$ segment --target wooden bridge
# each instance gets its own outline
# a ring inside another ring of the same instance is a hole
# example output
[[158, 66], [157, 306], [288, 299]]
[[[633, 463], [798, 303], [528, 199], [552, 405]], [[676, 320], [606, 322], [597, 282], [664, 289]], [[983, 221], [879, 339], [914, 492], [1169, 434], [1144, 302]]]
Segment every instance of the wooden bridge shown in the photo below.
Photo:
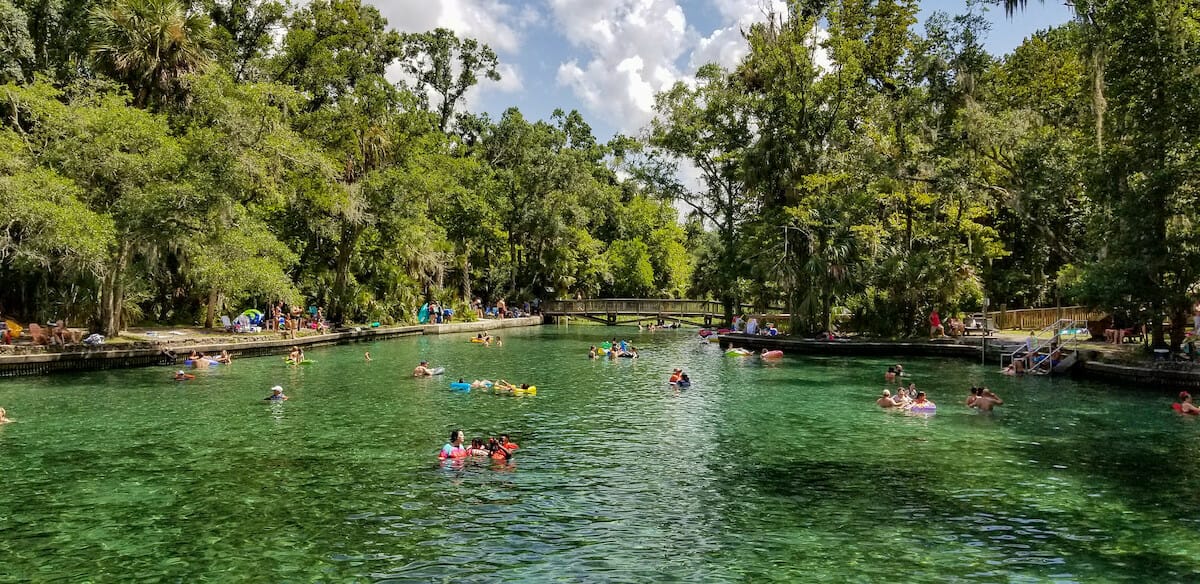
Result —
[[[679, 299], [646, 299], [605, 298], [581, 300], [555, 300], [542, 302], [541, 311], [547, 317], [561, 317], [582, 318], [609, 325], [647, 322], [654, 322], [658, 320], [678, 322], [703, 327], [709, 327], [721, 323], [724, 317], [723, 305], [718, 301]], [[753, 312], [751, 305], [741, 305], [741, 312]]]

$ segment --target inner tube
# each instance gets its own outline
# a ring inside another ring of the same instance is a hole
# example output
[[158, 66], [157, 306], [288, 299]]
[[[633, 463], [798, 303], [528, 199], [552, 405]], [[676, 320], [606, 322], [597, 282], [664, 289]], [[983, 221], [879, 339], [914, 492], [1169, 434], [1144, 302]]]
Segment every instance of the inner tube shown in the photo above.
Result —
[[315, 361], [306, 358], [301, 361], [297, 362], [290, 359], [285, 358], [284, 360], [286, 363], [296, 365], [294, 364], [309, 365], [315, 363]]
[[936, 413], [936, 405], [924, 405], [922, 406], [914, 406], [910, 407], [908, 411], [919, 414], [932, 414]]
[[468, 341], [471, 343], [481, 343], [481, 344], [485, 342], [485, 340], [477, 337], [473, 338], [472, 338]]
[[432, 375], [440, 375], [444, 374], [446, 368], [442, 367], [438, 367], [436, 368], [430, 370], [430, 371]]
[[764, 359], [777, 359], [783, 357], [783, 351], [779, 350], [773, 350], [762, 354], [761, 357]]
[[698, 333], [702, 338], [706, 338], [711, 335], [715, 333], [714, 332], [708, 329], [701, 329]]
[[626, 358], [632, 358], [635, 356], [631, 353], [621, 353], [617, 356], [619, 357]]
[[464, 382], [453, 382], [449, 384], [452, 391], [456, 391], [463, 392], [469, 392], [471, 388], [471, 384]]
[[728, 356], [742, 357], [752, 355], [752, 352], [744, 349], [731, 349], [733, 350], [728, 350], [724, 353]]
[[690, 388], [691, 386], [691, 382], [689, 381], [684, 381], [680, 381], [675, 384], [680, 388]]

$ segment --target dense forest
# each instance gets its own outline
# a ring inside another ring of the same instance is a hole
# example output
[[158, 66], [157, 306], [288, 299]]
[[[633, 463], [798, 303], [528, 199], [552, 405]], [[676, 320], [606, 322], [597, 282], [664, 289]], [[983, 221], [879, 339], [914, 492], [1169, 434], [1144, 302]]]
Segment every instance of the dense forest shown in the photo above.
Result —
[[357, 0], [316, 0], [291, 6], [272, 0], [0, 0], [0, 249], [0, 302], [7, 313], [42, 320], [67, 316], [111, 335], [135, 321], [212, 323], [213, 315], [274, 300], [325, 306], [335, 321], [411, 321], [422, 302], [603, 296], [715, 298], [731, 313], [738, 303], [786, 307], [794, 333], [828, 330], [836, 320], [857, 330], [896, 337], [917, 331], [929, 310], [978, 310], [984, 298], [1011, 308], [1084, 302], [1124, 319], [1155, 324], [1155, 342], [1180, 341], [1200, 282], [1200, 0], [1072, 0], [1072, 22], [1034, 35], [1006, 56], [987, 54], [985, 9], [1022, 10], [1022, 1], [968, 2], [965, 13], [918, 21], [916, 0], [792, 0], [787, 11], [744, 30], [749, 52], [732, 70], [711, 65], [657, 96], [654, 121], [639, 135], [600, 142], [579, 113], [556, 111], [549, 120], [530, 121], [514, 108], [495, 118], [465, 110], [465, 94], [484, 79], [497, 79], [498, 58], [489, 47], [442, 29], [416, 34], [392, 32], [376, 9]]

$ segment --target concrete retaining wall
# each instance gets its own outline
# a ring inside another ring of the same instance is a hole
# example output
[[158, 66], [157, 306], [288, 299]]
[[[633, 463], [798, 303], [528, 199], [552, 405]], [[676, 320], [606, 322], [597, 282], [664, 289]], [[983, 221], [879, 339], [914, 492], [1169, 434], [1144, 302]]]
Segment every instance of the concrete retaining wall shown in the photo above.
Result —
[[193, 350], [213, 355], [225, 350], [240, 358], [288, 353], [293, 346], [310, 347], [344, 344], [426, 334], [433, 335], [541, 325], [541, 316], [516, 319], [492, 320], [435, 325], [370, 328], [366, 329], [300, 337], [296, 339], [278, 339], [223, 343], [203, 343], [117, 349], [110, 344], [63, 352], [0, 356], [0, 377], [39, 375], [63, 371], [84, 371], [173, 364], [181, 362]]

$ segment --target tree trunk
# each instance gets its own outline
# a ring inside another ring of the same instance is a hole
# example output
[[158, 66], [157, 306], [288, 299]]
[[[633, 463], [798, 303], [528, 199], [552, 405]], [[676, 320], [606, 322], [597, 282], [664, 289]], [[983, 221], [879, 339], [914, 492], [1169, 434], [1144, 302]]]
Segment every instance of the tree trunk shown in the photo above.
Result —
[[344, 230], [342, 240], [339, 244], [335, 269], [335, 278], [333, 288], [333, 297], [330, 304], [330, 319], [336, 322], [345, 321], [345, 307], [346, 289], [348, 281], [348, 275], [350, 264], [357, 241], [361, 232], [358, 228], [352, 227]]
[[219, 291], [214, 286], [210, 291], [204, 324], [204, 328], [211, 329], [214, 327], [214, 323], [216, 307], [219, 302], [220, 296]]
[[464, 300], [469, 304], [472, 300], [472, 295], [470, 275], [470, 246], [464, 244], [461, 256], [461, 289]]
[[124, 293], [123, 274], [126, 267], [131, 250], [130, 244], [126, 242], [121, 242], [118, 248], [107, 273], [104, 276], [101, 282], [101, 295], [99, 321], [99, 327], [103, 335], [110, 338], [119, 336], [121, 328]]

